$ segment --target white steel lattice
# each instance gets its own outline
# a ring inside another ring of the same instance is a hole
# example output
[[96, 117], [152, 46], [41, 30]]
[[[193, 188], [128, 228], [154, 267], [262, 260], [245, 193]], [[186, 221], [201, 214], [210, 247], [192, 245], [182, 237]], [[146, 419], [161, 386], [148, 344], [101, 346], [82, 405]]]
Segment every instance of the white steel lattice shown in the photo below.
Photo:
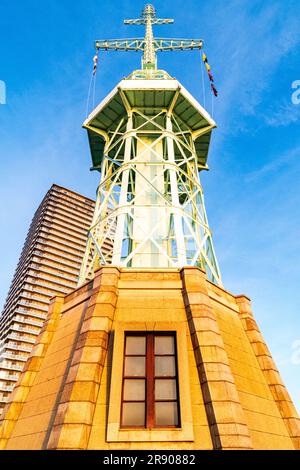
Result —
[[113, 90], [91, 114], [84, 124], [88, 132], [94, 170], [101, 171], [101, 176], [93, 222], [88, 234], [87, 246], [81, 270], [79, 284], [91, 278], [98, 265], [114, 264], [119, 266], [156, 268], [195, 265], [205, 267], [208, 278], [221, 286], [221, 277], [213, 246], [205, 209], [203, 192], [200, 182], [199, 171], [207, 168], [206, 164], [211, 132], [216, 123], [192, 96], [163, 70], [157, 70], [157, 52], [169, 50], [185, 50], [202, 49], [203, 43], [201, 39], [178, 39], [153, 37], [152, 25], [173, 23], [172, 19], [157, 18], [155, 8], [147, 3], [140, 18], [125, 20], [127, 25], [145, 25], [145, 38], [98, 40], [95, 44], [97, 50], [143, 51], [142, 70], [135, 70]]
[[[159, 108], [132, 107], [122, 94], [127, 110], [126, 115], [121, 115], [114, 123], [108, 131], [98, 130], [99, 135], [105, 136], [105, 146], [101, 166], [101, 177], [93, 222], [88, 235], [88, 242], [80, 277], [80, 283], [92, 277], [96, 266], [109, 264], [131, 267], [179, 267], [187, 265], [198, 265], [206, 268], [208, 278], [221, 286], [221, 277], [213, 246], [205, 209], [203, 192], [199, 176], [199, 163], [195, 147], [195, 133], [174, 111], [175, 98], [168, 108]], [[98, 129], [89, 127], [96, 133]], [[178, 100], [179, 91], [175, 96]]]

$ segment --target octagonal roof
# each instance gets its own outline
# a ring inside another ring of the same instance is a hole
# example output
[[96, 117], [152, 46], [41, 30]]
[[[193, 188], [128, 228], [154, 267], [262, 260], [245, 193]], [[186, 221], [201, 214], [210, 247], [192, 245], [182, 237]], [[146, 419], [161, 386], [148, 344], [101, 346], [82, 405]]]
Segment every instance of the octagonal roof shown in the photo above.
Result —
[[176, 79], [151, 80], [123, 79], [92, 112], [84, 122], [83, 127], [87, 129], [93, 165], [92, 169], [100, 170], [100, 167], [103, 156], [105, 141], [108, 137], [108, 133], [114, 131], [121, 118], [127, 119], [127, 110], [130, 108], [137, 108], [142, 111], [145, 115], [155, 115], [162, 109], [168, 109], [172, 106], [172, 112], [178, 119], [186, 129], [190, 129], [192, 133], [200, 169], [206, 168], [206, 164], [210, 140], [212, 129], [216, 127], [216, 123], [207, 112], [187, 90]]

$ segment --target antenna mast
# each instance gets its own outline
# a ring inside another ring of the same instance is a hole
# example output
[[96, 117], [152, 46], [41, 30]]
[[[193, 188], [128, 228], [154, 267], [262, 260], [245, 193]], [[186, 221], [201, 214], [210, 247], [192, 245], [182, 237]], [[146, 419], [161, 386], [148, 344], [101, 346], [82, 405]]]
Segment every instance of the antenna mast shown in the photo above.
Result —
[[134, 19], [128, 19], [124, 20], [124, 24], [131, 25], [146, 25], [145, 38], [114, 39], [100, 40], [96, 40], [95, 45], [97, 50], [143, 51], [142, 62], [142, 70], [146, 73], [142, 75], [133, 76], [130, 78], [169, 78], [168, 74], [157, 74], [157, 52], [164, 51], [202, 49], [203, 43], [203, 39], [179, 39], [154, 37], [153, 32], [152, 25], [157, 25], [170, 24], [174, 23], [174, 19], [167, 19], [157, 18], [155, 8], [148, 3], [143, 10], [140, 18]]

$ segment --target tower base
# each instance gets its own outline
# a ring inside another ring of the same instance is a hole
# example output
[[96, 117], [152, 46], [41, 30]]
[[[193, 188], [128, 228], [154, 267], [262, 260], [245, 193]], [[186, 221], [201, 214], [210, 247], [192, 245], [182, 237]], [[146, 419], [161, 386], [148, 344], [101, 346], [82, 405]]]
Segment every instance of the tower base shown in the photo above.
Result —
[[[245, 296], [235, 296], [208, 281], [204, 272], [196, 267], [158, 270], [109, 267], [99, 268], [94, 279], [64, 297], [55, 297], [50, 304], [48, 318], [2, 417], [0, 432], [0, 449], [155, 449], [300, 449], [300, 420], [251, 312], [249, 299]], [[127, 332], [157, 332], [172, 333], [176, 339], [178, 374], [178, 403], [180, 418], [177, 427], [123, 427], [121, 421], [124, 339]]]

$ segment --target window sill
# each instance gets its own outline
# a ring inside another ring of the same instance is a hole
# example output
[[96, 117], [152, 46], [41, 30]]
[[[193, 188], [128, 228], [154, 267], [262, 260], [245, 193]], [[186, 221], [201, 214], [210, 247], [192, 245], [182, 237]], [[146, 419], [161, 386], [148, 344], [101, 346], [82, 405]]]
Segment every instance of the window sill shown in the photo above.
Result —
[[107, 440], [109, 442], [115, 442], [130, 441], [134, 442], [141, 441], [139, 442], [146, 441], [154, 442], [156, 441], [160, 442], [167, 441], [193, 441], [193, 427], [192, 423], [187, 423], [181, 428], [163, 428], [147, 430], [138, 428], [134, 429], [130, 428], [126, 429], [119, 427], [119, 423], [108, 423]]

